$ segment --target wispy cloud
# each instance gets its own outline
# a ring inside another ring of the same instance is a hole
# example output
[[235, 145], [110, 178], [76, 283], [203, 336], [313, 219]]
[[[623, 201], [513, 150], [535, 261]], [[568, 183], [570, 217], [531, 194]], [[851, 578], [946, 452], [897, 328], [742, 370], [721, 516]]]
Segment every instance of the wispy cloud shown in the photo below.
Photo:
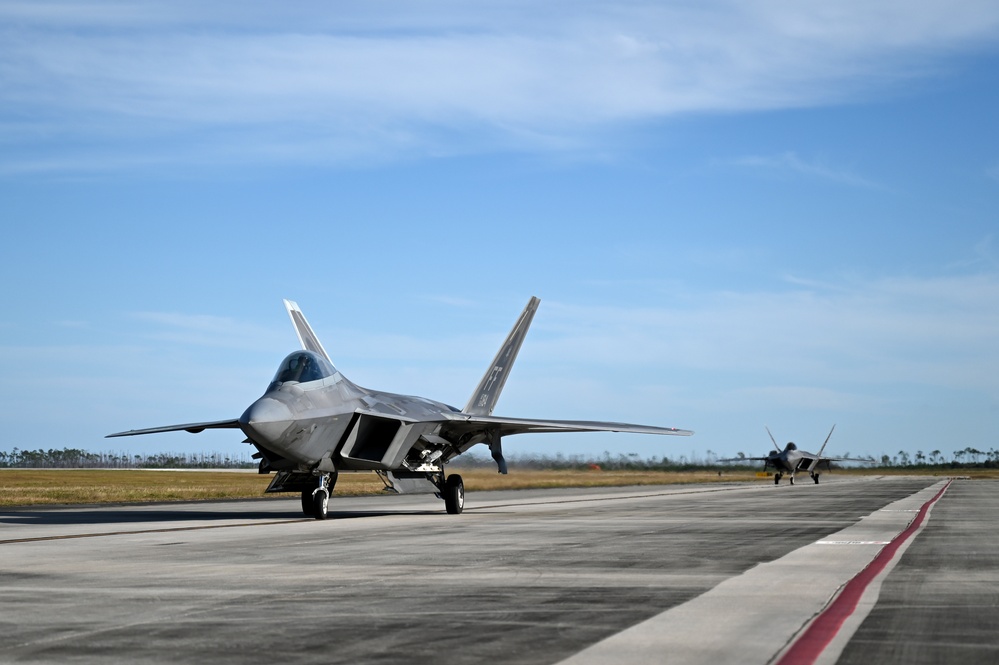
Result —
[[758, 170], [777, 175], [784, 175], [788, 174], [850, 186], [874, 189], [883, 189], [883, 186], [876, 182], [858, 175], [846, 169], [834, 168], [815, 160], [804, 160], [794, 152], [786, 152], [778, 155], [762, 156], [746, 156], [730, 160], [729, 163], [735, 166]]
[[279, 337], [274, 330], [234, 319], [210, 315], [200, 315], [171, 312], [138, 312], [133, 314], [132, 318], [152, 325], [153, 329], [147, 335], [152, 339], [196, 346], [265, 350], [284, 347], [277, 346], [279, 341], [287, 341], [287, 335]]
[[[308, 3], [286, 11], [237, 3], [103, 2], [86, 4], [63, 2], [6, 3], [0, 10], [0, 117], [5, 171], [95, 167], [131, 161], [140, 152], [178, 163], [250, 161], [322, 161], [489, 150], [561, 150], [583, 146], [593, 131], [628, 122], [685, 113], [797, 107], [858, 99], [891, 83], [933, 73], [956, 51], [986, 47], [999, 31], [999, 6], [983, 1], [912, 3], [799, 3], [776, 0], [746, 6], [722, 0], [707, 3], [589, 2], [545, 6], [513, 0], [484, 3], [432, 2]], [[848, 174], [785, 158], [784, 165], [824, 177], [851, 178]]]
[[693, 303], [670, 309], [599, 308], [558, 305], [548, 309], [545, 326], [549, 337], [539, 358], [557, 362], [582, 358], [601, 367], [653, 367], [664, 373], [690, 371], [761, 377], [764, 385], [878, 386], [912, 384], [991, 391], [999, 398], [999, 356], [993, 341], [999, 337], [999, 314], [993, 304], [999, 300], [999, 279], [993, 274], [925, 279], [900, 277], [864, 281], [853, 279], [827, 286], [798, 284], [784, 291], [703, 293]]

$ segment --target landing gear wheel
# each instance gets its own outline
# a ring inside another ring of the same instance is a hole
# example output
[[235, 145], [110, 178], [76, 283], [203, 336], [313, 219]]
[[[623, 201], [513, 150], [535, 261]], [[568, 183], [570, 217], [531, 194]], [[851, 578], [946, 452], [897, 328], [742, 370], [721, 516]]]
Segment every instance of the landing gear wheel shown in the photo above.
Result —
[[303, 491], [301, 494], [301, 499], [303, 514], [307, 517], [315, 517], [315, 511], [313, 501], [313, 491]]
[[463, 511], [464, 501], [464, 492], [463, 481], [460, 475], [452, 474], [446, 478], [442, 492], [446, 508], [447, 514], [459, 514]]
[[313, 517], [318, 520], [327, 520], [328, 512], [329, 492], [324, 489], [318, 489], [313, 492], [311, 497], [313, 508]]
[[815, 484], [819, 484], [819, 474], [815, 474], [814, 473], [813, 478]]
[[774, 476], [774, 481], [775, 485], [778, 485], [781, 478], [781, 474], [779, 473], [775, 473]]
[[790, 485], [794, 486], [794, 477], [792, 474], [790, 477]]

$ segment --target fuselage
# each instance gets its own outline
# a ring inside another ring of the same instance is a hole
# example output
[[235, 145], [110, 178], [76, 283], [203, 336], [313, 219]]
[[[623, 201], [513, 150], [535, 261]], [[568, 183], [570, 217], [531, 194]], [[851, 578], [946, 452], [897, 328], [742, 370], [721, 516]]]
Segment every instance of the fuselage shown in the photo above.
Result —
[[807, 462], [808, 458], [804, 457], [793, 442], [789, 442], [782, 452], [771, 452], [766, 461], [766, 466], [771, 466], [776, 470], [783, 473], [794, 473], [801, 467], [803, 462]]
[[271, 460], [273, 468], [311, 467], [328, 457], [337, 469], [399, 469], [410, 449], [422, 436], [431, 437], [436, 435], [445, 414], [458, 412], [454, 407], [428, 399], [365, 389], [347, 380], [325, 359], [310, 351], [298, 351], [287, 357], [263, 395], [247, 408], [238, 420], [240, 428], [263, 455]]

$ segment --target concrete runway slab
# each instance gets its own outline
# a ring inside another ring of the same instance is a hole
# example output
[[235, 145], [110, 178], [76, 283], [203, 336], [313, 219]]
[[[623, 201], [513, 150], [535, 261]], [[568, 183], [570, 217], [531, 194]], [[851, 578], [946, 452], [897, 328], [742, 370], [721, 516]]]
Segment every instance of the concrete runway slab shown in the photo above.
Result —
[[[298, 499], [0, 511], [0, 663], [132, 661], [136, 662], [291, 663], [555, 663], [564, 662], [719, 662], [716, 653], [689, 647], [726, 641], [757, 645], [738, 662], [764, 662], [775, 657], [829, 598], [817, 599], [877, 552], [880, 542], [905, 525], [913, 513], [881, 510], [899, 501], [915, 504], [940, 481], [930, 478], [855, 479], [831, 474], [819, 485], [718, 485], [469, 493], [463, 515], [449, 516], [434, 497], [333, 498], [331, 522], [301, 519]], [[902, 662], [888, 646], [913, 615], [928, 624], [939, 621], [972, 597], [977, 629], [962, 634], [964, 653], [995, 653], [995, 591], [966, 596], [963, 585], [951, 592], [932, 584], [941, 566], [954, 581], [973, 569], [978, 583], [993, 580], [999, 567], [983, 525], [995, 507], [999, 482], [959, 481], [946, 491], [922, 531], [883, 582], [882, 596], [839, 656], [842, 662], [859, 662], [866, 649], [887, 648], [879, 662]], [[913, 581], [937, 588], [933, 606], [915, 609], [908, 603]], [[645, 623], [658, 621], [663, 635], [680, 633], [682, 640], [650, 640], [633, 632]], [[696, 613], [733, 590], [705, 619]], [[952, 536], [971, 540], [955, 550], [946, 544]], [[904, 662], [933, 662], [923, 650]], [[817, 544], [829, 539], [856, 544]]]

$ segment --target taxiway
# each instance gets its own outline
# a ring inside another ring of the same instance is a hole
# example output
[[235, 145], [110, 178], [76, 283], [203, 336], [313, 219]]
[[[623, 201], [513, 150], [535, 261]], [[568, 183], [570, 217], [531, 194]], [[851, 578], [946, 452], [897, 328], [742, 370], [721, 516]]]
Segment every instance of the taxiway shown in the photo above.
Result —
[[468, 493], [464, 515], [445, 515], [442, 502], [427, 496], [334, 497], [326, 523], [302, 518], [297, 499], [0, 511], [0, 663], [104, 662], [337, 663], [725, 663], [778, 662], [842, 586], [868, 566], [935, 496], [922, 524], [894, 556], [814, 662], [993, 662], [999, 658], [999, 555], [994, 545], [994, 516], [999, 508], [999, 482], [919, 478], [853, 478], [832, 474], [819, 485], [732, 484]]

